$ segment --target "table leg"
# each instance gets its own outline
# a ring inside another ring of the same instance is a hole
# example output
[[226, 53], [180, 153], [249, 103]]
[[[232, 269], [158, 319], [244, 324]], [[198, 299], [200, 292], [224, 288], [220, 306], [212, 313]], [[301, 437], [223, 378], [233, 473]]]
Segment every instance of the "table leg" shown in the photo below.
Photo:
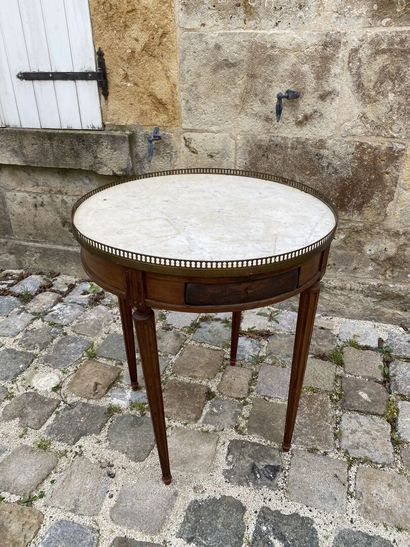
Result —
[[132, 309], [125, 299], [118, 297], [124, 340], [131, 383], [132, 390], [139, 390], [139, 385], [137, 375], [137, 369], [136, 354], [133, 323]]
[[153, 309], [145, 307], [134, 312], [133, 317], [138, 340], [141, 359], [147, 393], [154, 431], [162, 472], [163, 482], [168, 485], [172, 480], [170, 468], [165, 419], [161, 382], [160, 370], [155, 325], [155, 318]]
[[241, 311], [232, 313], [232, 325], [231, 338], [230, 361], [230, 365], [235, 367], [236, 363], [239, 336], [241, 320]]
[[318, 282], [300, 295], [298, 316], [295, 339], [289, 390], [285, 429], [283, 444], [283, 451], [289, 451], [291, 444], [299, 402], [302, 388], [313, 328], [320, 290], [320, 283]]

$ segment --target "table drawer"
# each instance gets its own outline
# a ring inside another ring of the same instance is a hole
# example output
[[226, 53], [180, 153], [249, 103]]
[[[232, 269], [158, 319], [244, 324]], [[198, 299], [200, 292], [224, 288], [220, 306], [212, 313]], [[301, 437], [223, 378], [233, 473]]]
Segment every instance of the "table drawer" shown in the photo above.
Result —
[[263, 279], [235, 282], [223, 284], [186, 283], [185, 288], [185, 304], [198, 306], [221, 305], [227, 305], [263, 301], [281, 294], [293, 291], [298, 288], [299, 273], [299, 269], [295, 269], [290, 271]]

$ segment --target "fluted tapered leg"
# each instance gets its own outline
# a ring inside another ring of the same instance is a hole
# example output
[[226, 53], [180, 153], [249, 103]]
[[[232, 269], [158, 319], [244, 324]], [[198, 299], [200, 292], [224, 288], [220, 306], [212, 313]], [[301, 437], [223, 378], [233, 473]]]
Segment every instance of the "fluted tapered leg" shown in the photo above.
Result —
[[241, 320], [241, 311], [237, 312], [232, 312], [232, 324], [231, 339], [230, 362], [231, 366], [235, 366], [236, 364], [238, 345], [240, 328]]
[[136, 390], [139, 389], [139, 385], [138, 381], [135, 343], [133, 322], [132, 313], [132, 309], [125, 299], [121, 298], [118, 298], [119, 302], [119, 306], [122, 325], [123, 330], [123, 334], [130, 377], [132, 390]]

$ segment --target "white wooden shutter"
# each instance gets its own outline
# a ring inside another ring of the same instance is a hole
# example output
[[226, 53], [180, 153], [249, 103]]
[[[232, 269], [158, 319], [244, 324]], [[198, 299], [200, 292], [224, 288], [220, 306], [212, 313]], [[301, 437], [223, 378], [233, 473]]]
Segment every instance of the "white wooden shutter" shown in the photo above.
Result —
[[88, 0], [0, 0], [0, 126], [35, 128], [87, 129], [99, 129], [103, 128], [97, 81], [34, 81], [20, 80], [15, 76], [20, 72], [42, 71], [75, 72], [96, 71], [96, 66]]

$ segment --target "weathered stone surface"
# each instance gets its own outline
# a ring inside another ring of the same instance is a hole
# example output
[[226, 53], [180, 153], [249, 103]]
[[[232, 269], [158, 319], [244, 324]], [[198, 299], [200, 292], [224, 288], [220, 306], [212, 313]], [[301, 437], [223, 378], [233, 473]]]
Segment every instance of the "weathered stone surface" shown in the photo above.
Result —
[[9, 492], [16, 495], [25, 496], [29, 495], [49, 474], [57, 464], [58, 460], [55, 454], [29, 446], [23, 445], [14, 450], [0, 462], [0, 490]]
[[171, 354], [175, 354], [179, 351], [186, 339], [186, 335], [174, 330], [161, 330], [161, 329], [157, 332], [157, 336], [158, 350], [162, 353]]
[[[74, 286], [77, 280], [75, 277], [67, 275], [60, 275], [53, 280], [52, 289], [60, 293], [66, 294], [65, 293], [73, 286]], [[73, 180], [75, 186], [75, 179], [74, 181]]]
[[218, 372], [223, 360], [223, 351], [191, 345], [187, 345], [175, 361], [173, 369], [176, 374], [193, 378], [206, 379], [212, 379]]
[[218, 435], [214, 433], [197, 431], [178, 428], [173, 430], [168, 440], [171, 464], [171, 468], [182, 473], [191, 473], [192, 475], [207, 474], [211, 472], [213, 467], [218, 439]]
[[31, 353], [16, 350], [8, 348], [0, 349], [0, 380], [7, 381], [13, 380], [13, 379], [26, 370], [33, 360], [35, 355]]
[[276, 334], [270, 338], [269, 338], [266, 350], [268, 356], [275, 362], [286, 364], [289, 364], [292, 358], [294, 341], [294, 336], [289, 334]]
[[65, 407], [51, 424], [47, 427], [46, 434], [61, 442], [73, 445], [82, 437], [86, 435], [98, 434], [101, 430], [108, 418], [104, 407], [89, 404], [84, 402], [80, 402], [70, 406]]
[[[344, 135], [378, 135], [388, 137], [405, 137], [410, 135], [410, 125], [405, 98], [407, 89], [410, 84], [410, 79], [407, 73], [403, 73], [403, 67], [409, 63], [409, 37], [406, 31], [393, 31], [389, 32], [377, 32], [349, 41], [350, 49], [348, 59], [348, 68], [352, 86], [348, 98], [352, 108], [343, 110], [342, 129]], [[388, 74], [382, 67], [388, 63]], [[386, 96], [390, 97], [387, 102], [382, 99]]]
[[88, 305], [90, 302], [92, 297], [92, 293], [90, 291], [90, 282], [84, 281], [75, 286], [68, 294], [64, 299], [64, 302], [72, 304], [84, 305]]
[[99, 305], [88, 310], [72, 328], [75, 333], [93, 338], [95, 338], [100, 335], [104, 327], [108, 325], [112, 318], [110, 311], [105, 306]]
[[209, 390], [206, 386], [193, 384], [170, 379], [164, 392], [164, 402], [166, 415], [177, 420], [192, 422], [196, 422], [200, 418], [206, 401], [209, 395]]
[[10, 292], [15, 295], [19, 295], [27, 293], [31, 295], [35, 295], [42, 286], [46, 285], [47, 281], [43, 276], [37, 275], [30, 275], [15, 285], [10, 289]]
[[303, 517], [295, 513], [287, 515], [277, 511], [273, 511], [267, 507], [262, 507], [259, 513], [252, 539], [252, 547], [273, 547], [280, 542], [282, 546], [290, 547], [294, 545], [300, 547], [319, 547], [319, 542], [317, 530], [315, 529], [313, 520], [307, 517]]
[[[145, 391], [143, 390], [134, 391], [130, 386], [120, 386], [122, 385], [112, 387], [108, 394], [109, 399], [111, 404], [118, 405], [123, 408], [129, 408], [130, 403], [137, 402], [147, 403], [147, 396]], [[139, 382], [142, 383], [142, 378], [139, 374]]]
[[393, 463], [393, 451], [390, 439], [390, 425], [380, 417], [363, 415], [354, 412], [344, 414], [342, 418], [341, 425], [342, 436], [341, 441], [341, 447], [349, 452], [350, 456], [368, 458], [378, 463]]
[[52, 391], [54, 387], [60, 384], [62, 379], [62, 374], [58, 371], [52, 370], [54, 371], [45, 371], [35, 372], [30, 378], [30, 384], [36, 389], [40, 391]]
[[294, 440], [296, 443], [309, 448], [317, 448], [325, 450], [333, 448], [333, 443], [334, 437], [333, 432], [334, 418], [332, 409], [328, 395], [323, 393], [306, 393], [301, 396], [294, 433]]
[[108, 435], [108, 442], [111, 449], [116, 450], [124, 454], [130, 459], [137, 462], [143, 461], [147, 458], [154, 446], [155, 442], [151, 420], [149, 417], [143, 416], [124, 415], [118, 416], [110, 428]]
[[158, 479], [157, 481], [140, 479], [136, 483], [122, 488], [115, 504], [111, 509], [110, 514], [111, 519], [115, 524], [139, 531], [145, 534], [158, 534], [161, 530], [167, 518], [171, 512], [177, 499], [177, 492], [172, 485], [166, 486]]
[[261, 366], [256, 387], [256, 391], [259, 395], [282, 399], [287, 399], [288, 393], [290, 374], [290, 369], [265, 364]]
[[304, 382], [304, 386], [316, 388], [326, 391], [332, 391], [334, 387], [336, 369], [335, 365], [331, 362], [309, 357], [305, 374]]
[[407, 478], [390, 470], [384, 470], [369, 468], [361, 468], [358, 470], [356, 483], [358, 503], [358, 510], [360, 515], [368, 520], [380, 522], [393, 526], [410, 529], [410, 484]]
[[383, 367], [383, 362], [381, 354], [379, 353], [368, 350], [361, 350], [351, 347], [346, 347], [344, 350], [344, 358], [345, 370], [347, 373], [368, 378], [374, 378], [378, 380], [383, 380], [383, 375], [382, 371]]
[[118, 377], [121, 371], [119, 367], [109, 365], [93, 360], [88, 360], [79, 368], [73, 376], [68, 386], [70, 390], [78, 396], [88, 399], [99, 399], [104, 396], [110, 387]]
[[252, 362], [252, 359], [260, 353], [262, 346], [262, 341], [243, 336], [241, 336], [238, 341], [237, 360], [245, 362]]
[[83, 356], [85, 351], [91, 346], [91, 342], [84, 338], [72, 335], [67, 335], [58, 340], [53, 346], [44, 356], [42, 360], [43, 363], [54, 368], [61, 369], [68, 367], [74, 363]]
[[45, 349], [52, 341], [55, 337], [61, 333], [60, 329], [56, 327], [52, 327], [48, 324], [44, 324], [38, 328], [33, 329], [25, 331], [19, 341], [19, 346], [25, 349], [30, 350], [35, 350], [40, 351]]
[[[8, 165], [23, 165], [45, 167], [82, 169], [106, 175], [115, 174], [130, 174], [132, 170], [130, 154], [128, 133], [119, 131], [106, 131], [102, 132], [94, 131], [48, 131], [32, 129], [19, 129], [5, 128], [0, 137], [0, 163]], [[20, 154], [23, 149], [25, 154]]]
[[140, 541], [136, 541], [136, 540], [124, 537], [119, 537], [115, 538], [111, 545], [111, 547], [162, 547], [162, 545], [160, 544], [148, 542]]
[[174, 133], [161, 130], [161, 139], [153, 143], [154, 149], [152, 159], [148, 160], [147, 148], [147, 144], [152, 135], [152, 129], [149, 130], [140, 130], [133, 133], [131, 137], [132, 153], [135, 171], [138, 173], [157, 172], [172, 169], [176, 167], [177, 158], [179, 147], [179, 132]]
[[[351, 339], [355, 340], [359, 345], [374, 348], [378, 348], [378, 342], [381, 337], [385, 342], [388, 337], [382, 326], [370, 321], [356, 320], [351, 320], [350, 318], [342, 320], [339, 326], [338, 335], [341, 340], [347, 342]], [[377, 249], [377, 253], [381, 251], [381, 249]], [[372, 248], [369, 248], [368, 251], [372, 251]]]
[[57, 481], [50, 496], [46, 500], [49, 505], [55, 506], [69, 511], [78, 515], [93, 516], [98, 514], [105, 498], [108, 489], [109, 481], [105, 471], [100, 468], [97, 464], [92, 462], [84, 457], [77, 457], [70, 466]]
[[13, 296], [0, 296], [0, 316], [6, 316], [14, 309], [20, 306], [21, 304], [19, 299]]
[[2, 415], [2, 419], [5, 421], [9, 421], [18, 418], [20, 426], [38, 429], [45, 423], [60, 403], [60, 400], [43, 397], [35, 392], [26, 392], [13, 399], [4, 409]]
[[[12, 228], [9, 217], [6, 202], [4, 193], [0, 190], [0, 233], [2, 237], [7, 236], [12, 236], [13, 234]], [[0, 279], [0, 288], [4, 288], [4, 285], [10, 285], [7, 283], [2, 283]]]
[[223, 347], [230, 339], [230, 331], [229, 327], [225, 324], [219, 321], [205, 321], [200, 324], [198, 329], [192, 334], [192, 339], [198, 342], [204, 342], [211, 345], [219, 347]]
[[[106, 61], [111, 71], [110, 96], [102, 106], [105, 123], [117, 125], [138, 124], [146, 126], [178, 126], [179, 114], [177, 83], [177, 63], [175, 17], [174, 6], [171, 0], [166, 0], [154, 6], [151, 2], [140, 4], [138, 10], [130, 9], [130, 4], [124, 0], [113, 3], [106, 0], [100, 1], [92, 0], [90, 4], [95, 42], [106, 52]], [[141, 74], [147, 76], [141, 80]]]
[[249, 385], [252, 375], [252, 371], [249, 369], [236, 366], [234, 367], [228, 366], [225, 370], [221, 380], [218, 386], [218, 391], [222, 394], [229, 397], [240, 398], [247, 397], [249, 390]]
[[195, 129], [227, 130], [232, 128], [248, 130], [256, 127], [263, 131], [271, 131], [275, 121], [275, 102], [271, 100], [271, 89], [287, 89], [297, 73], [299, 88], [304, 90], [303, 101], [291, 101], [287, 104], [280, 124], [274, 126], [277, 134], [309, 134], [313, 131], [329, 134], [336, 123], [336, 112], [331, 107], [340, 90], [337, 83], [341, 37], [339, 33], [325, 33], [299, 34], [291, 32], [286, 34], [238, 33], [233, 41], [230, 33], [202, 33], [183, 33], [182, 38], [182, 68], [181, 72], [182, 112], [183, 125]]
[[410, 12], [406, 3], [385, 1], [383, 0], [376, 4], [371, 0], [349, 0], [349, 3], [342, 0], [335, 0], [327, 4], [326, 9], [331, 17], [332, 21], [339, 26], [351, 28], [354, 26], [367, 27], [374, 27], [378, 26], [387, 27], [405, 25], [409, 25], [410, 21]]
[[267, 401], [258, 398], [253, 401], [252, 409], [249, 416], [248, 427], [248, 433], [251, 435], [256, 435], [264, 438], [277, 444], [281, 444], [283, 439], [286, 410], [286, 403], [274, 401]]
[[295, 333], [297, 318], [297, 312], [289, 310], [282, 310], [274, 316], [273, 323], [275, 331], [279, 331], [291, 333]]
[[410, 472], [410, 445], [406, 445], [401, 447], [401, 455], [403, 463], [403, 464]]
[[327, 358], [337, 344], [337, 338], [331, 331], [327, 329], [321, 328], [315, 326], [313, 330], [309, 353], [316, 356]]
[[170, 325], [176, 328], [184, 328], [188, 327], [198, 318], [198, 314], [193, 313], [177, 312], [173, 312], [171, 311], [166, 314], [166, 322]]
[[347, 472], [347, 463], [317, 454], [298, 451], [292, 459], [288, 483], [288, 490], [290, 498], [294, 501], [305, 505], [312, 506], [320, 510], [331, 512], [344, 513], [346, 508]]
[[16, 504], [0, 503], [0, 536], [5, 547], [26, 547], [36, 536], [43, 522], [43, 513], [32, 507], [27, 507]]
[[111, 359], [122, 362], [126, 362], [126, 355], [124, 342], [123, 335], [115, 333], [107, 336], [101, 345], [97, 350], [97, 356], [106, 358]]
[[45, 291], [35, 296], [31, 302], [25, 308], [31, 313], [42, 313], [46, 311], [55, 305], [59, 298], [59, 295], [53, 292], [49, 292]]
[[410, 396], [410, 363], [402, 361], [397, 360], [390, 363], [390, 382], [392, 393], [396, 393], [407, 396]]
[[3, 386], [0, 386], [0, 403], [1, 403], [7, 398], [8, 392], [7, 388]]
[[66, 520], [59, 520], [50, 527], [40, 545], [40, 547], [55, 547], [58, 545], [64, 545], [64, 547], [96, 547], [98, 543], [98, 539], [99, 535], [98, 531], [88, 527]]
[[380, 415], [384, 415], [388, 399], [388, 394], [384, 386], [373, 381], [359, 378], [347, 377], [343, 378], [342, 387], [344, 394], [342, 405], [344, 409]]
[[225, 168], [234, 168], [235, 162], [235, 141], [229, 134], [201, 133], [192, 133], [186, 132], [182, 135], [181, 146], [181, 156], [179, 161], [180, 167], [219, 167], [223, 164]]
[[229, 496], [222, 496], [219, 498], [209, 498], [202, 500], [195, 500], [190, 503], [185, 514], [184, 519], [178, 532], [177, 536], [183, 539], [188, 543], [195, 543], [201, 545], [213, 545], [217, 546], [228, 545], [231, 547], [242, 547], [245, 530], [245, 525], [243, 519], [245, 512], [245, 506], [238, 500]]
[[391, 547], [393, 544], [389, 541], [379, 536], [373, 536], [369, 534], [356, 530], [342, 529], [337, 534], [331, 547], [350, 547], [354, 545], [356, 547]]
[[242, 312], [241, 329], [242, 331], [255, 330], [260, 330], [264, 331], [268, 330], [272, 330], [272, 323], [269, 319], [269, 313], [270, 309], [253, 310], [249, 310]]
[[265, 487], [273, 489], [277, 488], [277, 482], [279, 474], [281, 470], [281, 461], [279, 452], [274, 448], [256, 443], [252, 443], [244, 440], [234, 440], [229, 443], [227, 455], [226, 459], [228, 467], [224, 472], [224, 477], [231, 483], [242, 486], [251, 486], [257, 488]]
[[33, 321], [34, 316], [23, 311], [15, 310], [6, 317], [0, 320], [0, 336], [10, 337], [14, 337], [22, 331], [29, 323]]
[[213, 398], [210, 402], [207, 410], [203, 419], [203, 424], [211, 425], [219, 429], [225, 429], [234, 428], [236, 425], [242, 409], [241, 404], [237, 401], [219, 398]]
[[402, 439], [407, 442], [410, 442], [410, 402], [406, 401], [399, 401], [398, 403], [399, 413], [397, 425], [398, 427], [398, 431]]
[[49, 322], [56, 323], [62, 325], [70, 325], [83, 314], [84, 310], [81, 306], [74, 304], [70, 304], [60, 303], [55, 306], [44, 318], [44, 320]]
[[[256, 170], [260, 172], [273, 172], [279, 176], [300, 180], [323, 191], [336, 205], [339, 211], [354, 215], [359, 213], [376, 216], [380, 220], [381, 211], [385, 211], [388, 205], [393, 199], [399, 176], [404, 154], [404, 148], [394, 143], [377, 144], [359, 141], [355, 142], [338, 139], [307, 139], [264, 135], [246, 134], [238, 137], [238, 168]], [[343, 268], [343, 260], [349, 259], [347, 263], [350, 272], [373, 264], [377, 257], [368, 255], [368, 238], [363, 239], [363, 232], [361, 231], [362, 240], [357, 242], [357, 247], [353, 248], [349, 238], [343, 238], [344, 254], [339, 254], [337, 264], [338, 270]], [[339, 245], [336, 241], [333, 246], [333, 255], [338, 252]], [[329, 168], [332, 173], [332, 185], [329, 184]], [[366, 260], [360, 253], [366, 252]], [[360, 344], [367, 345], [359, 340]]]

